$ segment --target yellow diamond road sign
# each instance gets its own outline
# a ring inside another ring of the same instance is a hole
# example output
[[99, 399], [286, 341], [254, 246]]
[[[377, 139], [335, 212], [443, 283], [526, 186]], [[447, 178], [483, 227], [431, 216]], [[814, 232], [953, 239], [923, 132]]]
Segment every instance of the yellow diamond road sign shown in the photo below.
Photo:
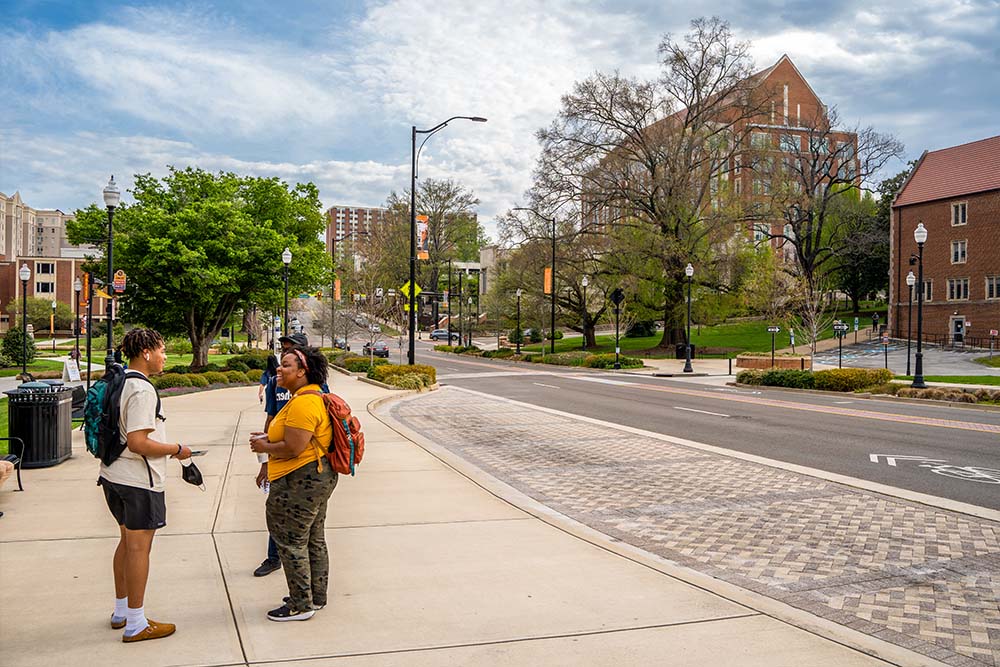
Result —
[[[406, 297], [410, 296], [411, 283], [408, 281], [402, 286], [401, 286], [400, 290]], [[422, 290], [419, 285], [416, 285], [414, 289], [414, 297], [417, 297], [421, 294]]]

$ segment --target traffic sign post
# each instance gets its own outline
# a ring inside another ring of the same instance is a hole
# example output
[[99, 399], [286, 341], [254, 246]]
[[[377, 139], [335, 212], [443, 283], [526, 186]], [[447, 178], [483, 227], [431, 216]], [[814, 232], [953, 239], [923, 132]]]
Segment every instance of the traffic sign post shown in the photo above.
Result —
[[857, 344], [857, 336], [859, 329], [859, 317], [855, 317], [854, 320], [854, 343]]
[[994, 341], [998, 334], [998, 329], [992, 329], [989, 331], [990, 337], [990, 349], [989, 356], [992, 360], [993, 355], [994, 345]]
[[624, 291], [620, 288], [616, 288], [612, 293], [610, 297], [615, 306], [615, 360], [613, 368], [618, 371], [621, 367], [619, 358], [620, 352], [619, 320], [620, 322], [620, 304], [625, 300]]
[[887, 333], [882, 335], [882, 341], [884, 349], [885, 368], [888, 369], [888, 350], [889, 336]]
[[127, 277], [123, 270], [119, 270], [114, 273], [112, 284], [113, 291], [116, 293], [122, 293], [125, 289]]
[[780, 331], [780, 327], [772, 325], [767, 327], [767, 331], [771, 334], [772, 341], [771, 348], [771, 367], [773, 370], [775, 363], [775, 335]]
[[848, 329], [848, 324], [836, 320], [833, 325], [833, 329], [838, 339], [838, 368], [842, 368], [842, 341], [845, 334]]

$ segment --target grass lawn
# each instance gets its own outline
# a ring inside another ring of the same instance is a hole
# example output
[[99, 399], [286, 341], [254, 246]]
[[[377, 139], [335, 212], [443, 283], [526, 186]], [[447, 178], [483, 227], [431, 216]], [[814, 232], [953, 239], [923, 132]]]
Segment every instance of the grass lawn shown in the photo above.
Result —
[[[982, 376], [929, 376], [925, 375], [924, 380], [930, 382], [935, 382], [959, 384], [986, 385], [991, 385], [1000, 386], [1000, 376], [980, 375]], [[899, 380], [912, 380], [912, 376], [895, 376]]]
[[[28, 372], [46, 371], [55, 370], [62, 370], [63, 366], [63, 362], [50, 361], [37, 359], [31, 363], [27, 367]], [[0, 377], [13, 377], [21, 373], [21, 366], [9, 367], [0, 369]]]
[[[193, 354], [173, 354], [167, 353], [166, 367], [181, 365], [189, 366], [193, 360]], [[239, 355], [223, 354], [209, 354], [207, 358], [209, 363], [213, 363], [222, 366], [230, 358]]]
[[1000, 368], [1000, 352], [996, 352], [992, 357], [987, 356], [978, 358], [974, 360], [977, 363], [987, 366], [991, 367]]

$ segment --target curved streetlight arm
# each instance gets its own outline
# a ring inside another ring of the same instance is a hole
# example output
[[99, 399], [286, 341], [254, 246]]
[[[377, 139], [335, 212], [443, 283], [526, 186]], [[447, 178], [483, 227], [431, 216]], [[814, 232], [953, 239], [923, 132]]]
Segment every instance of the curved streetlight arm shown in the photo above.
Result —
[[414, 178], [419, 178], [418, 166], [420, 154], [424, 145], [432, 135], [443, 129], [453, 120], [460, 119], [464, 119], [476, 122], [485, 122], [488, 120], [482, 117], [464, 116], [454, 116], [427, 130], [414, 129], [414, 134], [427, 134], [417, 150], [414, 162]]

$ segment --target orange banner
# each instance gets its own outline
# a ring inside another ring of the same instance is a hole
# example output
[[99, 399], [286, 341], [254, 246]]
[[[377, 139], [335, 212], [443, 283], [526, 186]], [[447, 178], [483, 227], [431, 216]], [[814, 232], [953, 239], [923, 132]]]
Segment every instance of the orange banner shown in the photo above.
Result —
[[339, 302], [341, 299], [341, 279], [335, 279], [334, 284], [334, 299]]
[[85, 308], [89, 305], [90, 293], [90, 273], [84, 273], [82, 277], [82, 289], [80, 295], [82, 300], [80, 306]]
[[552, 271], [551, 267], [545, 267], [544, 272], [544, 285], [543, 292], [546, 294], [552, 294]]

